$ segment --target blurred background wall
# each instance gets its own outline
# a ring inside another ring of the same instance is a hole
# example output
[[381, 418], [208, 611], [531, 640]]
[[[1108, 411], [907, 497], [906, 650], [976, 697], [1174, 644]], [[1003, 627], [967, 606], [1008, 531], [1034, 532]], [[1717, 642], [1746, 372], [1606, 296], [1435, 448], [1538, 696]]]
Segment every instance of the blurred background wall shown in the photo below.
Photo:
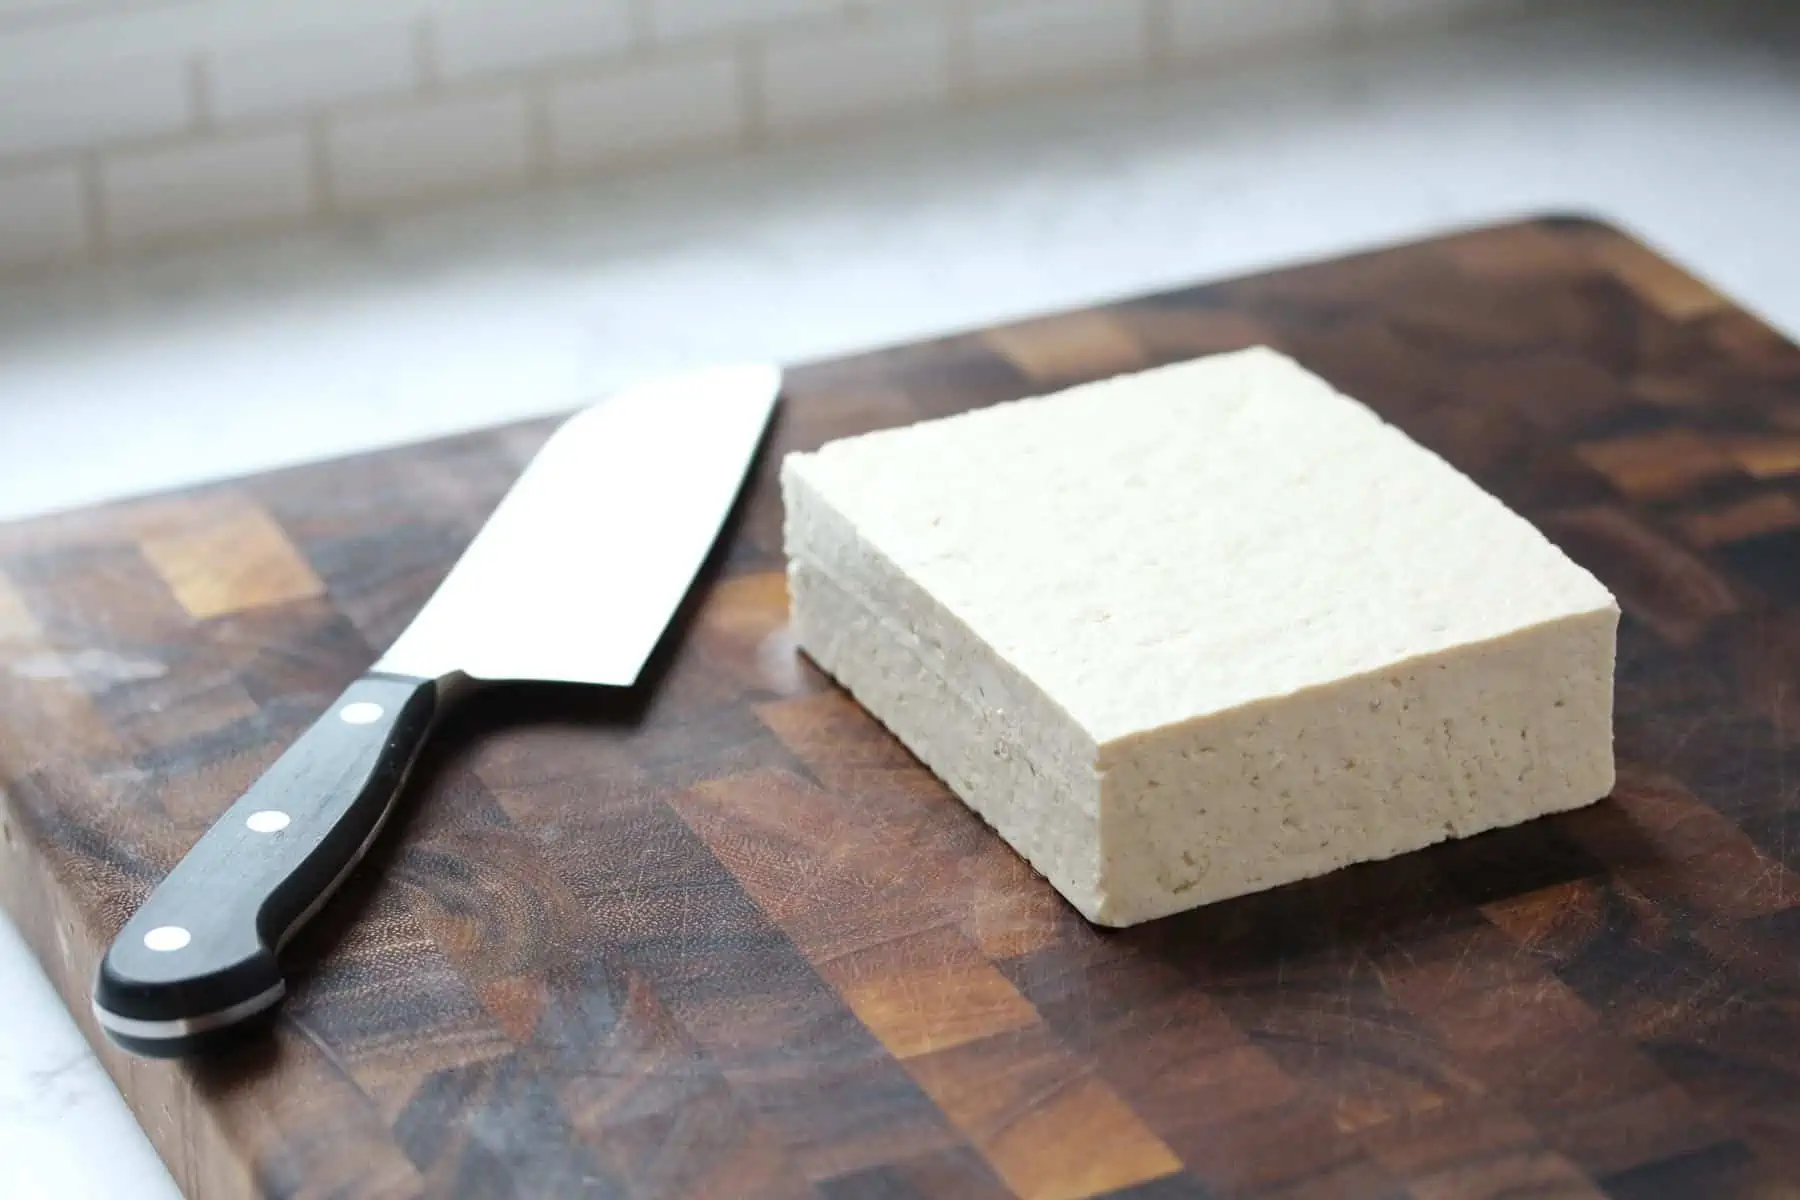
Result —
[[832, 129], [917, 118], [1025, 93], [1232, 66], [1297, 48], [1407, 37], [1413, 32], [1563, 6], [1552, 0], [434, 0], [0, 0], [0, 272], [39, 268], [161, 245], [271, 230], [622, 171], [681, 157], [737, 150]]

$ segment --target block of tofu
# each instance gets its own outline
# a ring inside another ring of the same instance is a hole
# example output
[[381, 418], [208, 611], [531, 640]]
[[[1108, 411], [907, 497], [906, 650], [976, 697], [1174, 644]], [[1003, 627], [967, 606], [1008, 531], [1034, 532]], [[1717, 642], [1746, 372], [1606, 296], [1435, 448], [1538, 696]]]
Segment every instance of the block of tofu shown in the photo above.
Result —
[[1522, 519], [1439, 458], [1286, 357], [1260, 348], [1129, 375], [1052, 395], [836, 442], [782, 464], [792, 617], [799, 644], [1092, 922], [1122, 926], [1596, 801], [1613, 787], [1612, 703], [1617, 607], [1608, 590]]

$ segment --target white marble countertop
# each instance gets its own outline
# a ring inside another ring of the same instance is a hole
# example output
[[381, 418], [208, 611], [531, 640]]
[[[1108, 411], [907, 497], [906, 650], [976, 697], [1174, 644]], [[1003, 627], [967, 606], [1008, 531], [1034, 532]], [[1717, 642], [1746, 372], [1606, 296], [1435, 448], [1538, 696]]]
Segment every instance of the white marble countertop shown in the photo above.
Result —
[[[1080, 97], [550, 195], [0, 289], [0, 517], [18, 516], [568, 408], [613, 384], [680, 365], [723, 358], [804, 359], [1318, 256], [1469, 224], [1547, 210], [1593, 212], [1626, 225], [1787, 330], [1800, 330], [1800, 244], [1789, 222], [1800, 209], [1800, 38], [1729, 18], [1605, 10], [1102, 96]], [[0, 1194], [14, 1199], [171, 1197], [175, 1188], [12, 929], [0, 929]]]

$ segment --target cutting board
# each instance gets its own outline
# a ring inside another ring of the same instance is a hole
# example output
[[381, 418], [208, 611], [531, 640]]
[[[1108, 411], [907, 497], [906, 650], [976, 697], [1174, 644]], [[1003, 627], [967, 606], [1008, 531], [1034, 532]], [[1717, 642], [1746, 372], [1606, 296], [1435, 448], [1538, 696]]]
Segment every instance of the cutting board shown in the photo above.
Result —
[[[271, 1037], [198, 1065], [133, 1060], [106, 1047], [87, 1015], [87, 989], [102, 947], [160, 874], [410, 618], [548, 430], [534, 423], [0, 528], [0, 735], [5, 901], [177, 1178], [192, 1196], [1068, 1196], [1796, 1194], [1800, 1169], [1800, 348], [1610, 227], [1549, 218], [795, 369], [771, 448], [650, 689], [624, 695], [542, 690], [497, 694], [459, 717], [365, 869], [292, 948], [300, 981]], [[1376, 408], [1534, 521], [1620, 597], [1616, 795], [1597, 806], [1117, 933], [1090, 928], [857, 706], [796, 654], [786, 626], [776, 467], [781, 452], [1146, 366], [1261, 343], [1273, 344]]]

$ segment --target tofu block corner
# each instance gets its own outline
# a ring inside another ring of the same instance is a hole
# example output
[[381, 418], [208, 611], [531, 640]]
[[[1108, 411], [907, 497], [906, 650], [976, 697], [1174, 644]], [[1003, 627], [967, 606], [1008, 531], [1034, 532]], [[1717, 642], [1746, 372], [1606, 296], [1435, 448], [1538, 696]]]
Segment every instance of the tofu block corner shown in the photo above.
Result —
[[1260, 348], [1194, 360], [932, 421], [841, 440], [781, 464], [792, 620], [798, 644], [1093, 923], [1120, 927], [1597, 801], [1614, 786], [1612, 719], [1617, 603], [1598, 580], [1472, 480], [1291, 359]]

